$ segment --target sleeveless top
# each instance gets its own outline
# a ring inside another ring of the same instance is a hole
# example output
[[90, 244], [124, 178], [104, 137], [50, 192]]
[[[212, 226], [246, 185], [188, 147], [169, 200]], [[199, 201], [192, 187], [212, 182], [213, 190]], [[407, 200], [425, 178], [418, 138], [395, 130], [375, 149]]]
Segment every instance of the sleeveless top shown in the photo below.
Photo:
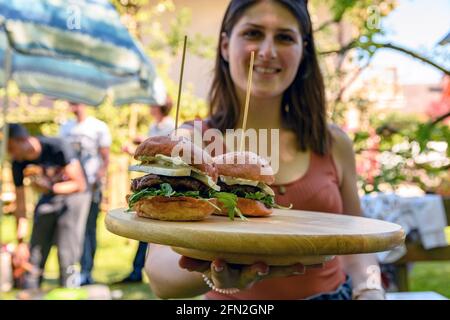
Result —
[[[293, 209], [311, 211], [325, 212], [339, 214], [343, 214], [343, 204], [339, 189], [338, 175], [332, 155], [321, 156], [311, 151], [309, 166], [306, 173], [298, 179], [287, 184], [271, 186], [275, 193], [275, 199], [278, 204], [285, 206], [293, 205]], [[306, 269], [305, 274], [287, 277], [262, 280], [254, 284], [250, 289], [244, 290], [232, 295], [226, 295], [211, 291], [206, 294], [206, 299], [233, 299], [256, 300], [273, 300], [277, 299], [284, 300], [304, 299], [315, 295], [334, 291], [345, 282], [346, 276], [343, 269], [340, 257], [336, 257], [330, 261], [325, 263], [323, 268], [311, 269]], [[209, 128], [205, 121], [202, 131]]]

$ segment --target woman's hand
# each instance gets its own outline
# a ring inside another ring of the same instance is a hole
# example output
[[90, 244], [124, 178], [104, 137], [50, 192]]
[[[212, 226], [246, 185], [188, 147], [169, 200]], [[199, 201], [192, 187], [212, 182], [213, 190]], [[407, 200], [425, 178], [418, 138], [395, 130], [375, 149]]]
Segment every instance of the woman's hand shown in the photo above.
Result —
[[[228, 264], [219, 258], [211, 262], [208, 261], [198, 260], [182, 256], [179, 262], [180, 267], [192, 271], [200, 272], [206, 275], [213, 283], [216, 288], [224, 289], [227, 288], [248, 289], [255, 283], [264, 279], [279, 277], [285, 277], [304, 274], [306, 267], [301, 264], [297, 264], [289, 266], [269, 266], [262, 262], [249, 265], [242, 265]], [[315, 265], [313, 266], [307, 266], [313, 268], [322, 267], [322, 265]]]
[[383, 290], [375, 289], [369, 289], [361, 292], [353, 299], [356, 300], [385, 300], [385, 294]]

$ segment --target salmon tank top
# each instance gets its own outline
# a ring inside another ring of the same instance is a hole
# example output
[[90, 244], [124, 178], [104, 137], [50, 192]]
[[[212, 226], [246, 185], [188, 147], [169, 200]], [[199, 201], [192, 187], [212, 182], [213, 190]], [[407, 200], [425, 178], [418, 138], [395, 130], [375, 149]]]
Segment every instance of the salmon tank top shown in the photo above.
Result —
[[[343, 204], [339, 189], [339, 182], [336, 167], [331, 153], [323, 157], [310, 151], [310, 162], [306, 173], [298, 179], [287, 184], [271, 186], [275, 193], [275, 199], [277, 203], [283, 206], [293, 205], [292, 209], [310, 211], [315, 211], [339, 214], [343, 214]], [[233, 300], [290, 300], [303, 299], [323, 293], [332, 292], [345, 282], [346, 278], [340, 257], [336, 257], [324, 264], [323, 268], [306, 269], [305, 274], [286, 277], [267, 279], [256, 282], [251, 288], [240, 291], [234, 294], [223, 294], [213, 291], [206, 293], [205, 298], [210, 299]], [[203, 132], [209, 127], [205, 120], [202, 127]], [[185, 124], [192, 126], [190, 122]]]

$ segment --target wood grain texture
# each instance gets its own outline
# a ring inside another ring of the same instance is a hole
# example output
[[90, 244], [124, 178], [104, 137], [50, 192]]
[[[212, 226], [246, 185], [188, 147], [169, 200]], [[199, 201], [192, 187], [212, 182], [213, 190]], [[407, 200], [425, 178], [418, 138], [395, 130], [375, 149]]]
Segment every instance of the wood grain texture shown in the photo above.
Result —
[[[189, 249], [192, 254], [205, 252], [204, 257], [211, 257], [219, 254], [237, 258], [252, 255], [256, 258], [263, 257], [278, 257], [279, 265], [287, 264], [281, 260], [291, 261], [290, 257], [303, 257], [309, 261], [325, 261], [336, 255], [378, 252], [388, 250], [404, 243], [405, 233], [399, 225], [379, 220], [343, 215], [294, 210], [281, 210], [275, 209], [271, 216], [260, 218], [251, 218], [247, 221], [238, 220], [230, 221], [227, 217], [217, 216], [212, 216], [202, 221], [192, 222], [168, 222], [137, 217], [134, 212], [127, 212], [123, 209], [116, 209], [109, 212], [105, 221], [107, 229], [111, 232], [121, 236], [146, 242], [172, 246], [178, 252]], [[190, 255], [195, 258], [200, 257]]]
[[314, 256], [302, 255], [276, 255], [254, 254], [231, 253], [212, 251], [206, 251], [186, 248], [172, 247], [172, 250], [181, 255], [197, 259], [208, 261], [212, 261], [215, 259], [219, 258], [231, 264], [244, 264], [249, 265], [258, 262], [264, 262], [268, 265], [275, 266], [286, 266], [300, 263], [304, 265], [316, 265], [324, 263], [333, 259], [336, 256], [330, 255], [318, 255]]

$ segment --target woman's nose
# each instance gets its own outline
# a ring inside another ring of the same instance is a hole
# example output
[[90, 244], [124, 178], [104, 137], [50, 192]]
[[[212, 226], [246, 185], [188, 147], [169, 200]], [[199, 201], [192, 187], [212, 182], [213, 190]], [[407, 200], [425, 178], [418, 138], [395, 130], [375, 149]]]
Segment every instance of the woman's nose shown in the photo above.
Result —
[[266, 38], [265, 40], [260, 43], [260, 45], [258, 53], [258, 58], [261, 60], [271, 60], [275, 59], [277, 54], [276, 49], [276, 47], [272, 39]]

